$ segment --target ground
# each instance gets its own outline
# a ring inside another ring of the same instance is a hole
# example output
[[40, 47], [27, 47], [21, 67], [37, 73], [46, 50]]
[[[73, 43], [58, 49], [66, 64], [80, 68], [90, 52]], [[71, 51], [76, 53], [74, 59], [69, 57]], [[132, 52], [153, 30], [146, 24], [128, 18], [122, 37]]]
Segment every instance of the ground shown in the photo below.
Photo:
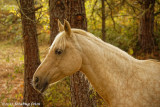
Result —
[[[4, 42], [0, 42], [0, 107], [3, 106], [10, 106], [6, 104], [15, 103], [21, 103], [23, 98], [23, 75], [24, 69], [23, 65], [24, 65], [23, 47], [19, 44], [13, 44], [9, 42], [11, 41], [6, 41]], [[48, 47], [46, 44], [45, 46], [41, 46], [42, 54], [41, 56], [44, 57], [47, 51]]]

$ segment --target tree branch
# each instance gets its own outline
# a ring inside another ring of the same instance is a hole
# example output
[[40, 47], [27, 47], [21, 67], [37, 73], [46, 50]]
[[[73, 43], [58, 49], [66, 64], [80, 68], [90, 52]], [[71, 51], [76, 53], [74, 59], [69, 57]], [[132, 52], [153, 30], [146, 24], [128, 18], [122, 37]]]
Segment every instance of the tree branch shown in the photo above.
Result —
[[157, 0], [156, 1], [156, 2], [159, 6], [160, 4], [160, 2]]
[[34, 9], [34, 11], [38, 11], [40, 9], [44, 7], [42, 5]]
[[113, 12], [111, 7], [108, 1], [106, 0], [105, 0], [110, 10], [111, 14], [110, 14], [114, 27], [114, 28], [117, 32], [116, 27], [116, 23], [113, 16]]
[[19, 0], [16, 0], [16, 1], [21, 13], [28, 19], [34, 23], [35, 23], [37, 22], [33, 20], [26, 15], [23, 11], [20, 4]]
[[131, 4], [126, 0], [127, 5], [129, 5], [131, 7], [140, 11], [142, 11], [142, 10], [138, 8]]
[[96, 0], [93, 6], [91, 16], [92, 18], [95, 10], [94, 6], [95, 7], [96, 7], [98, 0]]
[[160, 11], [159, 11], [155, 13], [154, 12], [154, 16], [156, 16], [160, 14]]

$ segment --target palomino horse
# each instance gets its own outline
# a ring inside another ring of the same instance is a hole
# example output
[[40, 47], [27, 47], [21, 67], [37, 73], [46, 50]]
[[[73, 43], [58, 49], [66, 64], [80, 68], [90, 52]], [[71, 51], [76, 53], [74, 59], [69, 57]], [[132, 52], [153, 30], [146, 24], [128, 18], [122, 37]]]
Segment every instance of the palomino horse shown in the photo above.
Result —
[[64, 26], [58, 21], [59, 29], [60, 33], [56, 37], [50, 48], [50, 49], [46, 57], [36, 71], [33, 78], [33, 85], [35, 89], [43, 93], [47, 88], [49, 84], [54, 83], [58, 81], [67, 76], [71, 75], [77, 71], [82, 71], [87, 77], [95, 89], [102, 97], [108, 104], [109, 106], [116, 107], [160, 107], [160, 62], [152, 60], [138, 60], [127, 54], [127, 53], [116, 47], [104, 42], [96, 37], [92, 34], [83, 30], [77, 29], [71, 29], [70, 25], [65, 19]]

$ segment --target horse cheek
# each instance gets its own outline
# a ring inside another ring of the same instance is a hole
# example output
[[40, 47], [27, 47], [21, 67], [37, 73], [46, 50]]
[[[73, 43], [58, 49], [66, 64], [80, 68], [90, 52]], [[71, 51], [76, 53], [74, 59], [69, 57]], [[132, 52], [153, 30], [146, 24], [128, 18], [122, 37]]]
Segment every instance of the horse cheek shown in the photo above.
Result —
[[63, 70], [66, 75], [71, 75], [79, 70], [82, 64], [82, 59], [79, 54], [71, 54], [73, 55], [66, 56], [64, 60], [62, 61], [64, 61], [62, 65], [64, 66], [61, 68], [66, 68]]
[[73, 72], [79, 71], [81, 67], [82, 63], [82, 59], [80, 55], [78, 54], [74, 54], [76, 55], [72, 56], [72, 61], [70, 67], [72, 68], [70, 69], [74, 71]]

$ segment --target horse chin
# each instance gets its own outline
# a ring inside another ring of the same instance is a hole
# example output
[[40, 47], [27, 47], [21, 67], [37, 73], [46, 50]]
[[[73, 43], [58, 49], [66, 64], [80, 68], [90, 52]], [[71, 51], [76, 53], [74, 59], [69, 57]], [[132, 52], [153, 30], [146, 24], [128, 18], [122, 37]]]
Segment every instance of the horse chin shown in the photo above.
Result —
[[39, 91], [41, 92], [39, 93], [42, 93], [48, 89], [48, 85], [49, 85], [47, 81]]

